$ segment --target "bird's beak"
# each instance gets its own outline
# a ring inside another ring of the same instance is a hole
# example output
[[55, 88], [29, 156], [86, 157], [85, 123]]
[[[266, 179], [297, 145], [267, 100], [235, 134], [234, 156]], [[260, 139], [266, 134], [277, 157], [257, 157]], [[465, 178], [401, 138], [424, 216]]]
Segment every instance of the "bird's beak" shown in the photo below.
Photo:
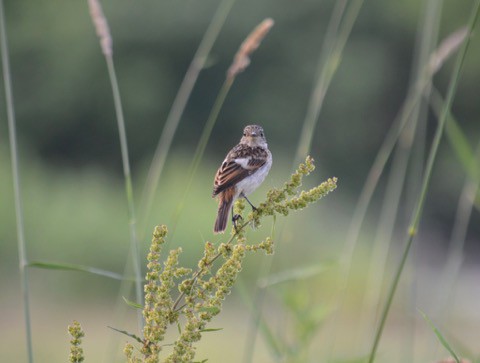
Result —
[[252, 137], [256, 137], [257, 135], [257, 133], [256, 132], [252, 132], [251, 135]]

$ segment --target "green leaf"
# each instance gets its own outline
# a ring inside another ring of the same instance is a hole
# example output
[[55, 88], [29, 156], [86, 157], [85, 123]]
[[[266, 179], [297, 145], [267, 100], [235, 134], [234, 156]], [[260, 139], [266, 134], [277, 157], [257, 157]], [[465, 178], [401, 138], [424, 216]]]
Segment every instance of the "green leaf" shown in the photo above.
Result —
[[141, 305], [135, 302], [131, 301], [126, 298], [122, 296], [122, 297], [126, 304], [134, 308], [138, 309], [142, 309], [145, 308]]
[[206, 328], [208, 329], [203, 329], [199, 331], [201, 332], [213, 332], [223, 330], [223, 328]]
[[208, 359], [205, 359], [201, 361], [196, 361], [192, 363], [204, 363], [208, 361]]
[[461, 363], [460, 360], [449, 344], [438, 329], [436, 328], [426, 314], [421, 311], [421, 310], [417, 309], [420, 313], [424, 319], [429, 325], [430, 327], [437, 337], [437, 338], [444, 347], [452, 356], [455, 359], [456, 363]]
[[142, 339], [134, 334], [128, 332], [124, 330], [120, 330], [116, 328], [109, 326], [107, 327], [109, 328], [120, 333], [121, 333], [134, 339], [138, 342], [143, 344], [144, 343]]
[[107, 277], [118, 280], [124, 280], [124, 277], [120, 274], [105, 270], [83, 265], [72, 264], [62, 263], [56, 263], [36, 261], [32, 261], [27, 264], [28, 267], [32, 267], [45, 269], [56, 270], [61, 270], [72, 271], [85, 272]]

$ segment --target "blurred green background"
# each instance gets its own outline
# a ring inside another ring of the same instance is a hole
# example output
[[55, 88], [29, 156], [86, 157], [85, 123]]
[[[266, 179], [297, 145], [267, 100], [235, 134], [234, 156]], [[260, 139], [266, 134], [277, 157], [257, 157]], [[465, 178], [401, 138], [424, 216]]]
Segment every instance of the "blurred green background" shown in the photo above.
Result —
[[[5, 7], [19, 142], [28, 259], [82, 264], [122, 273], [128, 257], [129, 241], [120, 149], [108, 74], [89, 15], [87, 1], [7, 1]], [[183, 114], [149, 217], [138, 221], [143, 259], [148, 248], [151, 231], [156, 224], [171, 225], [187, 184], [185, 177], [201, 132], [235, 53], [248, 32], [266, 17], [274, 18], [276, 25], [253, 56], [249, 68], [237, 77], [222, 109], [169, 246], [183, 246], [183, 262], [192, 267], [201, 255], [204, 240], [223, 241], [211, 233], [217, 205], [211, 197], [213, 175], [228, 150], [239, 140], [244, 124], [263, 124], [275, 161], [270, 176], [250, 200], [258, 205], [269, 188], [280, 185], [289, 177], [316, 74], [317, 63], [335, 1], [244, 0], [235, 2]], [[310, 187], [333, 175], [339, 178], [339, 188], [319, 204], [276, 222], [277, 244], [271, 273], [323, 263], [336, 266], [358, 196], [371, 164], [406, 95], [426, 1], [365, 1], [327, 94], [313, 137], [311, 152], [318, 167], [307, 183]], [[198, 45], [220, 2], [215, 0], [191, 1], [118, 0], [101, 2], [112, 32], [115, 63], [125, 114], [136, 201], [138, 209], [147, 170], [179, 86]], [[435, 168], [415, 255], [403, 288], [411, 293], [398, 296], [378, 361], [401, 362], [403, 352], [416, 362], [427, 361], [446, 355], [414, 308], [418, 307], [428, 314], [438, 288], [434, 277], [443, 264], [459, 195], [466, 174], [447, 141], [443, 142]], [[30, 269], [34, 352], [39, 362], [64, 361], [68, 355], [66, 327], [74, 318], [81, 322], [87, 334], [85, 341], [88, 362], [108, 362], [126, 338], [108, 330], [107, 325], [135, 331], [134, 312], [121, 306], [118, 281], [81, 273]], [[18, 260], [4, 93], [2, 88], [0, 100], [0, 279], [0, 360], [7, 362], [26, 362], [18, 271]], [[386, 185], [383, 179], [368, 214], [355, 255], [348, 299], [337, 322], [340, 330], [335, 356], [340, 359], [365, 355], [370, 342], [358, 344], [359, 336], [373, 337], [374, 326], [359, 327], [356, 318], [365, 285], [363, 279]], [[478, 300], [480, 214], [475, 208], [466, 240], [464, 268], [448, 313], [453, 317], [444, 328], [464, 346], [479, 355], [479, 308], [468, 302]], [[224, 327], [222, 333], [211, 333], [199, 346], [199, 360], [241, 362], [248, 334], [248, 309], [236, 293], [226, 303], [226, 313], [212, 325]], [[478, 141], [480, 58], [480, 42], [474, 34], [452, 109], [472, 146]], [[471, 10], [471, 1], [443, 1], [438, 40], [465, 25]], [[308, 304], [328, 305], [337, 272], [333, 266], [326, 274], [294, 287], [309, 291]], [[410, 211], [407, 205], [400, 210], [397, 234], [385, 272], [387, 281], [397, 261]], [[264, 302], [272, 308], [267, 319], [280, 332], [289, 319], [282, 308], [281, 292], [272, 291]], [[256, 256], [248, 259], [242, 278], [251, 294], [267, 258]], [[436, 87], [444, 94], [453, 64], [450, 60], [434, 79]], [[255, 362], [273, 361], [267, 345], [259, 338], [255, 353]], [[425, 139], [429, 145], [437, 120], [429, 112]], [[329, 332], [322, 331], [314, 337], [316, 355]], [[256, 240], [270, 232], [270, 221], [260, 231], [249, 233]], [[292, 287], [293, 294], [303, 296]]]

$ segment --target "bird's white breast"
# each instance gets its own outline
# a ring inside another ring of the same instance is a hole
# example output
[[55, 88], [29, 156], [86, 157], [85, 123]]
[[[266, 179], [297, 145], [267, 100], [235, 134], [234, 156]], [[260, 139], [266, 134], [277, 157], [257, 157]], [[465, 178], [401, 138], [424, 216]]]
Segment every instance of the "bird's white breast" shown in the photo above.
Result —
[[242, 193], [245, 195], [248, 195], [258, 188], [262, 183], [265, 179], [272, 165], [272, 158], [270, 153], [265, 164], [259, 168], [256, 172], [249, 176], [245, 178], [236, 185], [237, 192], [237, 196]]

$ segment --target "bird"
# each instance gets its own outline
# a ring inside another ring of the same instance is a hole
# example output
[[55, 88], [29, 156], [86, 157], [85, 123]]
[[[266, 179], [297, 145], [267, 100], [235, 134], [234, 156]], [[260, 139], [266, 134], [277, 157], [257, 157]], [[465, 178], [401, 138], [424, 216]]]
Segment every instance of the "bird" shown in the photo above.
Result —
[[249, 125], [244, 128], [242, 137], [239, 143], [229, 151], [216, 173], [214, 180], [214, 184], [212, 197], [217, 197], [219, 201], [217, 216], [214, 227], [214, 233], [223, 233], [226, 228], [230, 211], [232, 209], [232, 222], [236, 228], [236, 220], [240, 217], [233, 214], [233, 202], [240, 197], [245, 198], [252, 208], [256, 209], [248, 199], [247, 196], [259, 187], [265, 179], [272, 165], [272, 155], [268, 147], [263, 128], [258, 125]]

